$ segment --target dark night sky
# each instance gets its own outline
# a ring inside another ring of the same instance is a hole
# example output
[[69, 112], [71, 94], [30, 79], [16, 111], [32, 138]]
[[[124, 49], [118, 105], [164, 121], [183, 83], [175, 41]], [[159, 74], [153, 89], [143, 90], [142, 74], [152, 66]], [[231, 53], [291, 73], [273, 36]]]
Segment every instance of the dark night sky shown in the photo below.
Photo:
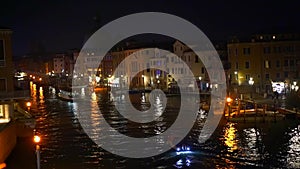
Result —
[[290, 28], [299, 32], [300, 24], [300, 4], [298, 0], [274, 1], [260, 1], [256, 0], [248, 1], [225, 1], [228, 3], [213, 1], [187, 0], [176, 1], [174, 0], [131, 1], [127, 0], [119, 1], [111, 0], [107, 1], [99, 0], [87, 1], [63, 0], [65, 1], [54, 0], [48, 1], [28, 0], [22, 1], [10, 0], [12, 1], [1, 2], [0, 11], [0, 26], [12, 28], [14, 32], [13, 37], [13, 45], [14, 55], [19, 56], [28, 53], [32, 42], [41, 42], [45, 47], [48, 52], [61, 52], [69, 49], [81, 47], [85, 36], [92, 31], [95, 24], [93, 17], [100, 14], [103, 24], [128, 14], [153, 11], [170, 13], [186, 19], [196, 25], [212, 40], [226, 40], [229, 36], [236, 35], [246, 35], [251, 33], [269, 30], [277, 29], [279, 28], [283, 30]]

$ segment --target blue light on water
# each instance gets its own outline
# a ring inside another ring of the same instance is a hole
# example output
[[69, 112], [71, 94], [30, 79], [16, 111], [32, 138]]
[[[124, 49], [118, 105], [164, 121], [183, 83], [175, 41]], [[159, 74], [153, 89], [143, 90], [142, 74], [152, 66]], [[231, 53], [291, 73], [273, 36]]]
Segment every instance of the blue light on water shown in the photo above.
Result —
[[185, 146], [180, 146], [182, 147], [178, 147], [176, 150], [178, 151], [176, 151], [176, 155], [186, 154], [190, 154], [193, 153], [190, 148], [191, 147]]

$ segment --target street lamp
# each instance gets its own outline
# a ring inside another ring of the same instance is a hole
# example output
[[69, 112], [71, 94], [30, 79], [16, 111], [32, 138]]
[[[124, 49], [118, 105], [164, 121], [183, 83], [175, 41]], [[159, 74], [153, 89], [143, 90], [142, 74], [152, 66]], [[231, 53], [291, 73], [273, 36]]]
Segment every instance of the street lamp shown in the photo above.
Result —
[[298, 82], [294, 81], [291, 87], [291, 89], [295, 91], [296, 93], [298, 91], [299, 87], [298, 85], [297, 87], [297, 83]]
[[200, 89], [200, 93], [202, 90], [202, 81], [201, 83], [202, 78], [203, 77], [199, 76], [199, 81]]
[[40, 169], [40, 148], [39, 144], [41, 140], [41, 137], [35, 134], [33, 138], [33, 141], [36, 145], [36, 153], [37, 165], [37, 169]]
[[0, 169], [2, 169], [6, 168], [6, 163], [1, 163], [0, 165]]
[[26, 104], [27, 108], [28, 113], [30, 110], [31, 104], [32, 103], [28, 101]]
[[254, 81], [252, 77], [250, 77], [249, 81], [249, 85], [251, 85], [251, 93], [249, 94], [251, 94], [250, 98], [252, 99], [252, 95], [253, 89], [252, 87], [254, 83]]
[[142, 74], [143, 87], [144, 91], [145, 90], [145, 86], [144, 81], [145, 76], [143, 75]]
[[159, 88], [159, 82], [160, 84], [159, 76], [161, 75], [157, 74], [156, 76], [157, 82], [157, 88]]

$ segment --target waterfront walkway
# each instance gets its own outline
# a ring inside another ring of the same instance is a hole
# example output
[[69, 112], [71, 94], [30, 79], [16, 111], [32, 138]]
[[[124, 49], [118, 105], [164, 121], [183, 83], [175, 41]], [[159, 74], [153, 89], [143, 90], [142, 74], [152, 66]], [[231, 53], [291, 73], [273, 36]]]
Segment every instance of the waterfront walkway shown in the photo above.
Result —
[[36, 167], [35, 149], [34, 148], [35, 146], [33, 142], [31, 137], [27, 137], [25, 138], [18, 138], [17, 143], [15, 147], [10, 155], [6, 160], [6, 162], [5, 162], [7, 166], [6, 169], [35, 169]]

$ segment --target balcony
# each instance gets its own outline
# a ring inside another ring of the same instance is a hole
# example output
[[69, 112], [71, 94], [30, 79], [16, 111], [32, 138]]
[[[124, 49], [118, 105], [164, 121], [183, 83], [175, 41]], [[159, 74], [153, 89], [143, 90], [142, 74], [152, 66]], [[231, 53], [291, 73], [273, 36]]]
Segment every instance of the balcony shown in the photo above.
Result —
[[4, 92], [0, 92], [0, 100], [6, 100], [21, 99], [29, 99], [30, 97], [30, 91], [28, 90], [20, 90], [22, 91], [18, 91]]

